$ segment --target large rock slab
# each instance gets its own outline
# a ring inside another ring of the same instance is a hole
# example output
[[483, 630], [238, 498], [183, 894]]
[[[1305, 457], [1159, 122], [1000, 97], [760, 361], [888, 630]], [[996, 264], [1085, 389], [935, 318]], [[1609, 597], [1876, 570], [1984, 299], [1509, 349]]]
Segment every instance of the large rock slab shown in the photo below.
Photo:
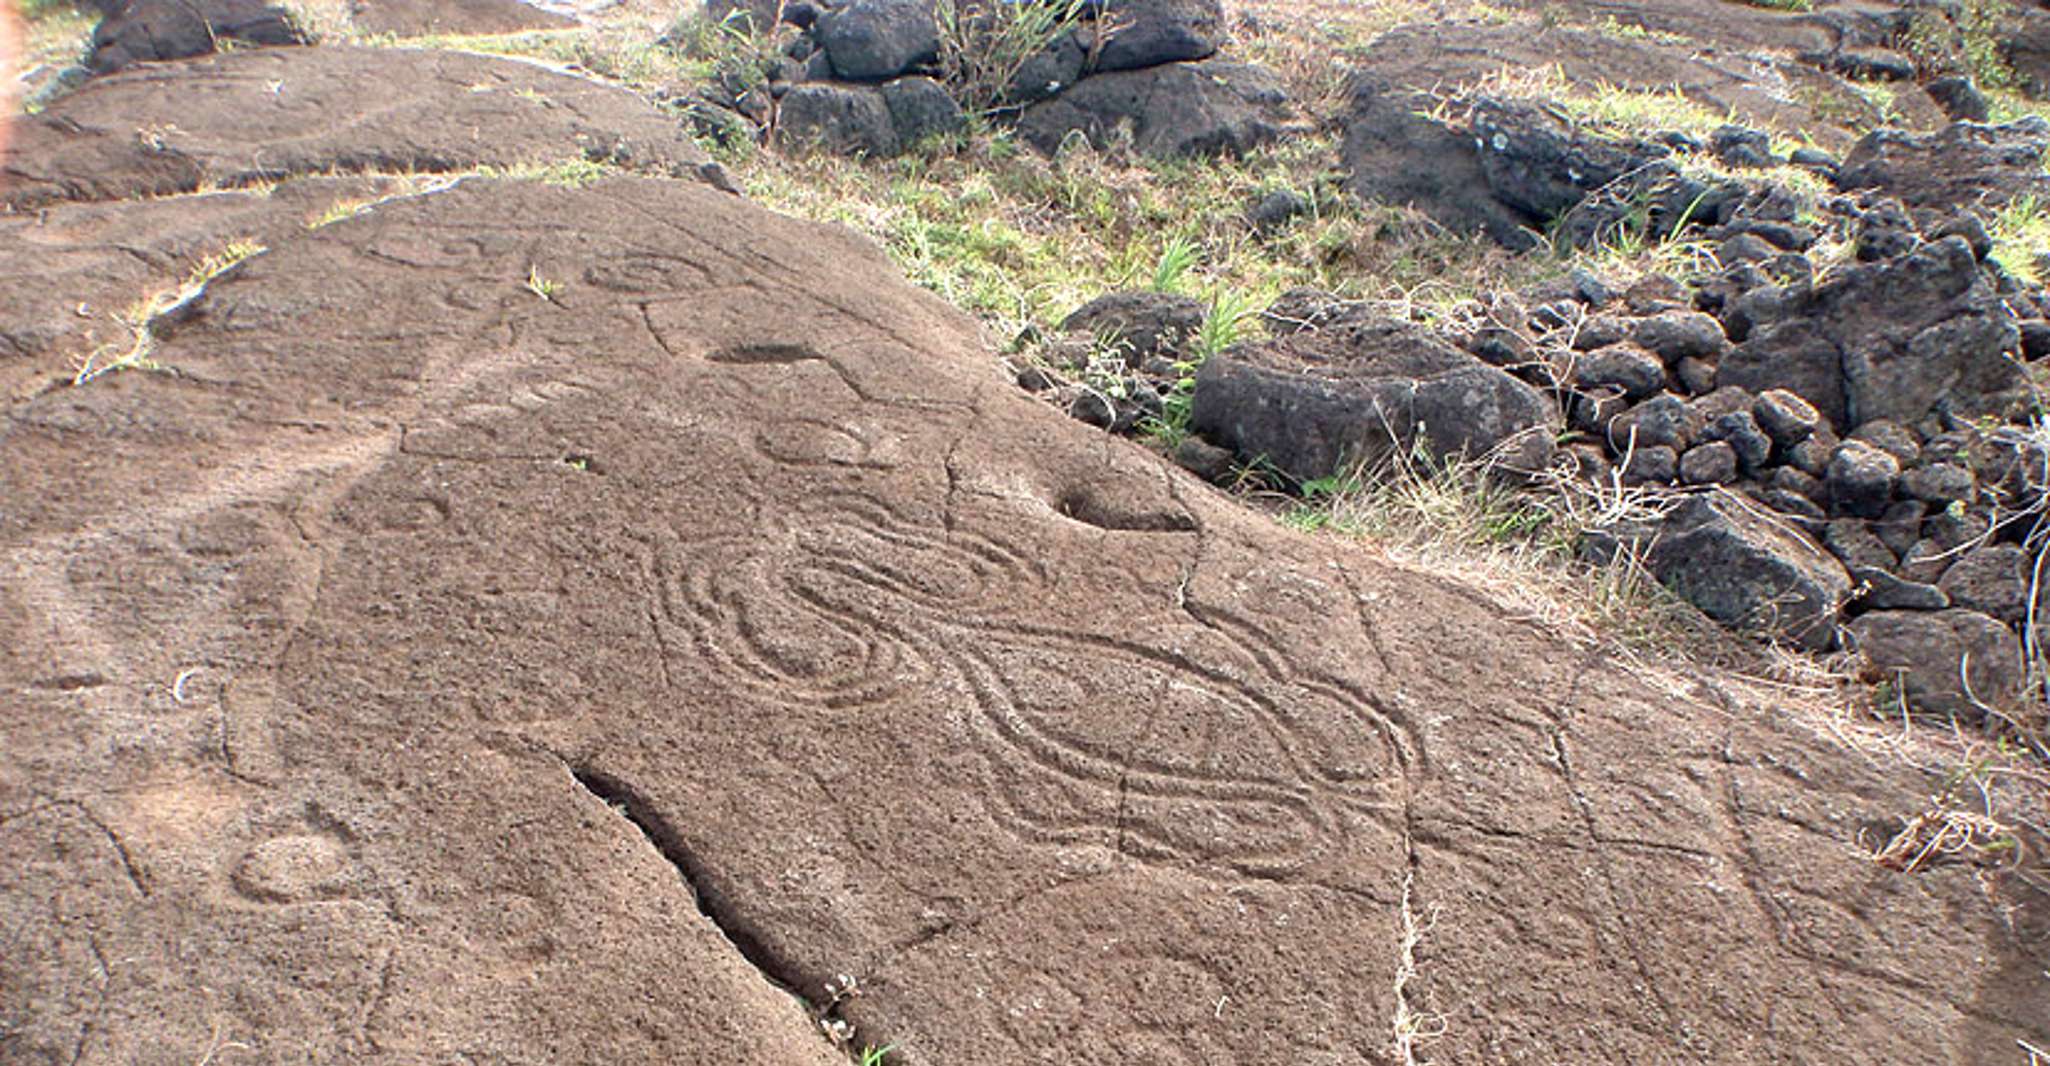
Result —
[[132, 342], [131, 313], [141, 301], [177, 290], [208, 256], [223, 256], [233, 244], [268, 246], [296, 236], [334, 211], [368, 203], [396, 189], [393, 179], [356, 178], [299, 178], [262, 191], [225, 191], [128, 203], [59, 204], [35, 212], [0, 215], [0, 246], [19, 249], [22, 254], [0, 257], [0, 398], [16, 400], [71, 378], [90, 354]]
[[[841, 230], [777, 218], [698, 184], [619, 176], [584, 188], [472, 180], [278, 241], [158, 327], [157, 372], [123, 372], [5, 406], [0, 441], [0, 688], [10, 699], [0, 757], [0, 1047], [10, 1061], [191, 1062], [226, 1044], [248, 1061], [846, 1062], [787, 988], [905, 1063], [1398, 1062], [1421, 1027], [1436, 1061], [1999, 1062], [2021, 1040], [2050, 1044], [2049, 901], [2004, 871], [1943, 862], [1910, 876], [1876, 866], [1862, 849], [1932, 788], [1903, 765], [1867, 762], [1790, 719], [1653, 686], [1452, 584], [1387, 565], [1353, 544], [1293, 535], [1155, 459], [1018, 396], [992, 369], [973, 323], [894, 277], [878, 251]], [[825, 984], [854, 975], [863, 994], [835, 1001]]]
[[[1847, 82], [1784, 54], [1703, 48], [1691, 44], [1548, 23], [1540, 20], [1502, 23], [1432, 22], [1401, 26], [1377, 37], [1354, 64], [1361, 74], [1397, 88], [1447, 93], [1507, 75], [1512, 80], [1533, 71], [1554, 70], [1559, 78], [1589, 96], [1621, 90], [1645, 93], [1679, 93], [1711, 113], [1726, 114], [1746, 125], [1804, 132], [1829, 150], [1841, 150], [1855, 139], [1854, 133], [1886, 119]], [[1897, 119], [1917, 129], [1940, 126], [1943, 115], [1918, 89], [1906, 88], [1896, 95]], [[1737, 8], [1743, 5], [1722, 0], [1706, 5], [1678, 0], [1691, 7]], [[1638, 0], [1627, 0], [1615, 6], [1638, 6]]]
[[2043, 161], [2050, 148], [2050, 121], [2035, 115], [1999, 126], [1957, 121], [1938, 132], [1923, 134], [1891, 129], [1877, 129], [1860, 139], [1844, 160], [1836, 181], [1846, 190], [1876, 190], [1898, 198], [1917, 212], [1925, 228], [1932, 229], [1959, 210], [1996, 210], [2020, 195], [2050, 196], [2050, 174], [2045, 173]]
[[1514, 471], [1535, 472], [1549, 464], [1559, 415], [1552, 402], [1530, 385], [1450, 345], [1422, 327], [1389, 319], [1370, 318], [1347, 321], [1273, 342], [1236, 347], [1206, 360], [1197, 375], [1191, 422], [1196, 431], [1252, 460], [1265, 462], [1300, 482], [1346, 473], [1356, 466], [1372, 467], [1421, 443], [1432, 456], [1488, 459]]
[[709, 161], [672, 119], [627, 90], [513, 60], [464, 53], [327, 46], [236, 52], [181, 64], [139, 68], [97, 79], [40, 113], [13, 121], [12, 153], [0, 169], [0, 206], [21, 210], [61, 201], [120, 199], [253, 184], [302, 175], [361, 171], [438, 172], [586, 159], [662, 174], [687, 174]]
[[348, 0], [349, 19], [357, 31], [372, 34], [389, 34], [402, 38], [442, 34], [489, 35], [571, 28], [578, 24], [575, 19], [517, 0]]
[[1287, 129], [1291, 116], [1287, 93], [1276, 75], [1257, 65], [1213, 60], [1104, 73], [1088, 77], [1057, 95], [1028, 107], [1019, 119], [1019, 130], [1027, 141], [1044, 152], [1054, 152], [1071, 132], [1079, 132], [1100, 147], [1127, 135], [1137, 150], [1154, 157], [1239, 154], [1274, 140]]

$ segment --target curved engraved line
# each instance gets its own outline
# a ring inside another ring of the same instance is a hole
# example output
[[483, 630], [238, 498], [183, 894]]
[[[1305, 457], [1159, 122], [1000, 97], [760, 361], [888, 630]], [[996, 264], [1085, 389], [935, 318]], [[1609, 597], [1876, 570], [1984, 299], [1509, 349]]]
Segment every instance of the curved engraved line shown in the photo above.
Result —
[[844, 489], [829, 491], [799, 504], [799, 514], [824, 516], [827, 523], [865, 531], [901, 546], [976, 555], [1003, 569], [1023, 572], [1027, 580], [1040, 584], [1046, 583], [1046, 566], [1034, 553], [1008, 544], [994, 537], [959, 528], [936, 530], [872, 495]]
[[[661, 581], [664, 612], [690, 630], [693, 644], [713, 670], [744, 688], [785, 700], [842, 709], [886, 702], [938, 676], [936, 660], [898, 627], [848, 611], [786, 581], [779, 584], [790, 597], [790, 608], [808, 613], [863, 648], [863, 666], [823, 677], [793, 676], [761, 651], [758, 636], [747, 619], [745, 592], [716, 588], [720, 577], [761, 564], [760, 550], [739, 537], [695, 543], [700, 556], [720, 556], [720, 547], [738, 547], [743, 557], [722, 565], [683, 567], [674, 579]], [[728, 649], [728, 636], [740, 647]], [[873, 639], [878, 632], [890, 640]]]
[[[1099, 654], [1133, 656], [1170, 673], [1189, 672], [1233, 693], [1255, 712], [1254, 716], [1288, 761], [1290, 775], [1314, 791], [1327, 792], [1342, 796], [1355, 796], [1364, 789], [1385, 783], [1380, 778], [1334, 778], [1315, 769], [1301, 752], [1319, 748], [1315, 738], [1302, 736], [1278, 708], [1275, 699], [1216, 668], [1206, 667], [1181, 655], [1113, 637], [1056, 630], [1038, 626], [1005, 624], [961, 618], [950, 625], [976, 632], [1004, 634], [1046, 644], [1056, 649], [1071, 649], [1077, 643], [1095, 646]], [[1377, 728], [1369, 733], [1386, 742], [1388, 736]]]
[[[1227, 848], [1220, 854], [1196, 856], [1146, 824], [1123, 817], [1123, 812], [1104, 815], [1102, 821], [1077, 824], [1037, 815], [1002, 787], [994, 787], [980, 794], [986, 810], [999, 825], [1028, 841], [1045, 844], [1114, 846], [1130, 857], [1157, 861], [1169, 860], [1187, 864], [1203, 863], [1251, 875], [1277, 876], [1298, 870], [1336, 834], [1332, 829], [1309, 819], [1308, 831], [1291, 832], [1279, 827], [1264, 834], [1288, 843], [1272, 848]], [[1246, 804], [1225, 802], [1224, 806], [1262, 806], [1291, 817], [1300, 814], [1285, 806], [1262, 801]], [[1051, 775], [1073, 783], [1073, 779], [1027, 758], [1026, 770]], [[1146, 796], [1166, 802], [1205, 802], [1209, 797], [1197, 796], [1170, 797]], [[1013, 772], [1019, 772], [1015, 764], [1005, 764]]]
[[[754, 448], [767, 459], [784, 465], [807, 467], [857, 467], [867, 469], [886, 469], [895, 464], [874, 459], [875, 444], [864, 435], [848, 427], [819, 419], [791, 418], [773, 422], [755, 433], [753, 439]], [[846, 439], [858, 446], [858, 455], [849, 461], [822, 457], [814, 458], [785, 454], [793, 449], [786, 446], [779, 447], [771, 435], [781, 429], [793, 426], [813, 427]]]
[[1425, 762], [1413, 725], [1402, 714], [1389, 711], [1369, 695], [1349, 683], [1320, 674], [1309, 673], [1293, 678], [1275, 662], [1288, 656], [1273, 637], [1231, 612], [1190, 604], [1187, 609], [1192, 616], [1248, 654], [1274, 682], [1301, 688], [1324, 696], [1387, 739], [1404, 774]]
[[1301, 813], [1301, 820], [1322, 829], [1321, 813], [1311, 804], [1307, 796], [1282, 784], [1232, 779], [1222, 780], [1163, 770], [1137, 769], [1048, 734], [1034, 725], [1030, 716], [1017, 711], [1017, 701], [998, 668], [979, 652], [950, 649], [977, 697], [977, 703], [998, 739], [1031, 757], [1036, 765], [1074, 781], [1121, 789], [1162, 800], [1188, 799], [1225, 803], [1264, 803]]
[[[820, 535], [798, 537], [810, 556], [798, 565], [802, 568], [830, 572], [859, 583], [882, 595], [902, 598], [920, 606], [956, 611], [964, 607], [984, 604], [1010, 587], [1022, 583], [1037, 584], [1029, 571], [993, 550], [987, 553], [937, 541], [895, 537], [862, 527], [852, 527], [858, 536], [868, 536], [908, 551], [930, 556], [925, 560], [912, 559], [897, 561], [868, 557], [842, 546], [820, 543]], [[910, 578], [920, 570], [931, 572], [942, 564], [959, 568], [971, 587], [954, 596], [921, 588]]]

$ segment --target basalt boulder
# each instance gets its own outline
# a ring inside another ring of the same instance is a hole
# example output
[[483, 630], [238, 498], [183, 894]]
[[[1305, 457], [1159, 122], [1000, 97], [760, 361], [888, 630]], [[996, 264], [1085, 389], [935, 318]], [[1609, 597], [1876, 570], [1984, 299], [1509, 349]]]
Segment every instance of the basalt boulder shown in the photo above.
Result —
[[1180, 63], [1092, 75], [1054, 97], [1029, 106], [1019, 119], [1020, 134], [1041, 151], [1054, 152], [1066, 137], [1077, 131], [1099, 147], [1128, 135], [1134, 148], [1150, 156], [1237, 155], [1277, 139], [1290, 124], [1292, 115], [1286, 90], [1272, 72], [1252, 64], [1213, 60], [1196, 63]]
[[1448, 344], [1421, 327], [1386, 319], [1367, 318], [1270, 342], [1236, 347], [1206, 360], [1197, 377], [1191, 424], [1209, 439], [1266, 462], [1298, 481], [1332, 476], [1420, 446], [1435, 456], [1485, 459], [1509, 471], [1536, 472], [1549, 463], [1560, 416], [1550, 400], [1532, 386]]
[[1802, 532], [1772, 518], [1732, 495], [1713, 494], [1692, 498], [1659, 524], [1645, 552], [1646, 564], [1662, 585], [1717, 621], [1734, 628], [1763, 632], [1809, 650], [1828, 650], [1836, 645], [1842, 609], [1853, 588], [1845, 567]]
[[1953, 236], [1927, 243], [1898, 258], [1842, 268], [1819, 285], [1796, 284], [1777, 290], [1775, 299], [1750, 301], [1755, 313], [1747, 339], [1722, 360], [1718, 381], [1758, 392], [1782, 387], [1802, 397], [1841, 431], [1879, 417], [1911, 425], [1939, 408], [1966, 415], [2002, 409], [2023, 382], [2022, 366], [2012, 357], [2021, 344], [2017, 328], [1964, 236]]

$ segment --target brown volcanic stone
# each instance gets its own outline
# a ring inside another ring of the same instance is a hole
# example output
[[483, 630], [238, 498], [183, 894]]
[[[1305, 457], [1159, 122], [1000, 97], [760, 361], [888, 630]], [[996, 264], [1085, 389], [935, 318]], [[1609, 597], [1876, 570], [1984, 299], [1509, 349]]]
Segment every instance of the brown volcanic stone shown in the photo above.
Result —
[[94, 80], [37, 115], [14, 120], [11, 153], [0, 168], [0, 209], [26, 210], [59, 201], [121, 199], [245, 185], [304, 175], [357, 171], [451, 171], [578, 159], [604, 160], [630, 169], [673, 175], [690, 174], [709, 160], [672, 119], [627, 90], [510, 59], [453, 52], [325, 46], [233, 52], [187, 63], [137, 68]]
[[1870, 862], [1871, 831], [1921, 807], [1932, 783], [1741, 701], [1729, 712], [1566, 643], [1464, 587], [1387, 564], [1352, 542], [1292, 534], [1140, 449], [1077, 426], [1002, 381], [970, 320], [895, 278], [881, 253], [842, 230], [776, 217], [700, 185], [621, 176], [580, 189], [475, 180], [281, 240], [205, 291], [155, 350], [166, 373], [122, 372], [6, 405], [0, 438], [0, 688], [9, 698], [0, 768], [0, 1049], [9, 1061], [190, 1062], [227, 1040], [249, 1061], [845, 1063], [779, 982], [819, 1003], [842, 972], [866, 990], [833, 1010], [902, 1063], [1395, 1062], [1397, 998], [1444, 1021], [1438, 1062], [1995, 1061], [2050, 1038], [2042, 927], [2050, 903], [2001, 871], [1952, 862], [1903, 876]]
[[349, 0], [349, 17], [357, 31], [373, 34], [389, 33], [402, 38], [439, 34], [504, 34], [575, 27], [577, 21], [518, 0]]
[[0, 398], [16, 398], [76, 375], [80, 362], [93, 351], [124, 347], [133, 336], [120, 319], [135, 301], [152, 292], [174, 290], [206, 256], [220, 255], [232, 241], [268, 245], [299, 233], [337, 204], [364, 203], [398, 189], [392, 179], [310, 178], [291, 180], [266, 191], [226, 191], [137, 202], [58, 204], [33, 212], [0, 215], [0, 239], [35, 254], [0, 258]]

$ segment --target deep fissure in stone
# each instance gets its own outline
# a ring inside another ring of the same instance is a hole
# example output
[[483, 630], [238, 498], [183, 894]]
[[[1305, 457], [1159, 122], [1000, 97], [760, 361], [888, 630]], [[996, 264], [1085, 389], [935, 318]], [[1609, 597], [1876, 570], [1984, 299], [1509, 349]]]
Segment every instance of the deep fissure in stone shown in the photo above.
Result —
[[706, 871], [686, 846], [680, 832], [641, 792], [616, 777], [593, 769], [572, 767], [570, 772], [577, 784], [612, 808], [640, 831], [655, 850], [678, 871], [698, 910], [752, 966], [777, 987], [799, 997], [807, 984], [789, 961], [779, 957], [762, 944], [758, 936], [710, 884]]

